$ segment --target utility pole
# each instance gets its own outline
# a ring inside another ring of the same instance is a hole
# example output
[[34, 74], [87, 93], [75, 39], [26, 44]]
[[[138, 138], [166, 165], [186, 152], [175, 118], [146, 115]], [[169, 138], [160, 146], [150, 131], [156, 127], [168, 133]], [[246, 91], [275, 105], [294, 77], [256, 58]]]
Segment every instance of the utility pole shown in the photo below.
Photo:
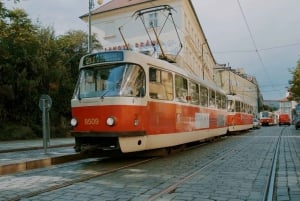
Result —
[[[89, 0], [89, 7], [88, 22], [88, 30], [89, 28], [88, 33], [88, 53], [91, 53], [93, 49], [92, 44], [92, 38], [91, 23], [91, 17], [92, 13], [91, 12], [94, 7], [94, 0]], [[103, 0], [97, 0], [97, 2], [100, 6], [101, 4], [102, 6]]]
[[88, 23], [88, 30], [89, 28], [88, 33], [88, 53], [91, 53], [92, 49], [92, 41], [91, 26], [91, 11], [94, 6], [94, 0], [89, 0], [89, 8]]

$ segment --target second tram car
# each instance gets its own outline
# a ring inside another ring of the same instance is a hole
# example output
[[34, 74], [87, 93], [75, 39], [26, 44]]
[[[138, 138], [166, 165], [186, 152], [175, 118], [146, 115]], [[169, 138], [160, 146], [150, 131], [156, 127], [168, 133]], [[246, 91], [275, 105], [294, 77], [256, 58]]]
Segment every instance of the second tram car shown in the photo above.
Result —
[[247, 130], [253, 128], [253, 107], [249, 104], [242, 100], [242, 98], [236, 95], [235, 96], [231, 95], [227, 95], [227, 105], [228, 109], [227, 122], [229, 132], [239, 131], [243, 130]]

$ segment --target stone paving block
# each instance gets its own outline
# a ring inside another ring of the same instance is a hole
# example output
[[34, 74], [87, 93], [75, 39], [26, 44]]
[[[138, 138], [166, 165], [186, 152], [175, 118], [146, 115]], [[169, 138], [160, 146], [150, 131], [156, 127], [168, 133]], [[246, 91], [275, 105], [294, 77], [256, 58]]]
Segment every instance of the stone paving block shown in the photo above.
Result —
[[291, 195], [290, 196], [290, 201], [299, 201], [300, 199], [300, 195], [297, 195], [293, 194]]
[[281, 188], [277, 188], [276, 192], [277, 196], [288, 195], [289, 191], [287, 187], [279, 187]]
[[250, 192], [249, 199], [250, 200], [260, 200], [262, 196], [261, 192], [257, 192], [254, 191]]
[[290, 199], [288, 195], [279, 195], [281, 196], [277, 196], [277, 201], [289, 201]]
[[173, 199], [172, 201], [174, 200], [179, 201], [184, 200], [189, 201], [193, 201], [194, 200], [194, 196], [193, 195], [185, 194], [176, 194], [176, 195]]

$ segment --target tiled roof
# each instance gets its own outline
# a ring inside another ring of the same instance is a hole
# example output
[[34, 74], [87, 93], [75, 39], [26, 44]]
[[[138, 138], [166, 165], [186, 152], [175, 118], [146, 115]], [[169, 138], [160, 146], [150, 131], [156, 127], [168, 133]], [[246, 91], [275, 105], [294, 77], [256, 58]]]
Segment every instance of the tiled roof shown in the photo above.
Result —
[[[117, 9], [131, 6], [147, 2], [155, 1], [157, 0], [112, 0], [107, 3], [102, 5], [98, 8], [92, 11], [92, 14], [95, 14], [99, 13], [113, 10]], [[80, 17], [81, 18], [85, 17], [89, 14], [86, 14]]]
[[288, 102], [290, 101], [286, 98], [282, 98], [284, 99], [280, 99], [279, 102]]

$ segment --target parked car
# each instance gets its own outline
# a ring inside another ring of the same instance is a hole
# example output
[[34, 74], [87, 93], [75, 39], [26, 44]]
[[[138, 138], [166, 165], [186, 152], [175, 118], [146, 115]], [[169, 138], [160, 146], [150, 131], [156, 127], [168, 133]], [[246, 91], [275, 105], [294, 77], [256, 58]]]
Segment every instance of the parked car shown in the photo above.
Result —
[[[253, 118], [253, 129], [259, 129], [261, 126], [261, 124], [259, 120], [255, 118]], [[300, 126], [300, 121], [299, 124]]]
[[279, 114], [278, 122], [279, 126], [284, 125], [289, 125], [287, 126], [291, 125], [291, 120], [289, 116], [289, 114]]
[[296, 129], [300, 128], [300, 118], [298, 118], [294, 121], [295, 129], [298, 130]]

